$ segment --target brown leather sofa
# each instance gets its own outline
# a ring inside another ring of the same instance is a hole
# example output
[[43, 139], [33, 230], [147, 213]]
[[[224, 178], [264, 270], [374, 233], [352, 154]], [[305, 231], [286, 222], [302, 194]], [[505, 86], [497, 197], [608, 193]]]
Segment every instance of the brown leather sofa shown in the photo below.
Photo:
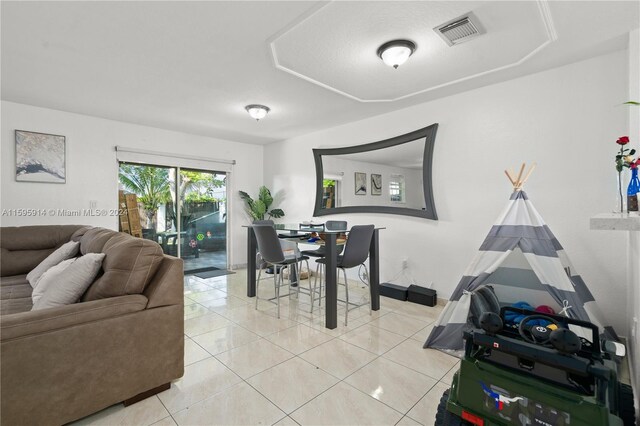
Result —
[[[0, 418], [2, 425], [58, 425], [73, 421], [120, 402], [133, 402], [167, 388], [172, 380], [180, 378], [184, 373], [183, 264], [181, 259], [164, 255], [157, 243], [105, 229], [70, 225], [48, 226], [4, 227], [0, 229], [0, 374]], [[72, 239], [80, 242], [80, 253], [105, 253], [102, 271], [78, 303], [60, 307], [31, 311], [31, 287], [24, 276], [58, 247]]]

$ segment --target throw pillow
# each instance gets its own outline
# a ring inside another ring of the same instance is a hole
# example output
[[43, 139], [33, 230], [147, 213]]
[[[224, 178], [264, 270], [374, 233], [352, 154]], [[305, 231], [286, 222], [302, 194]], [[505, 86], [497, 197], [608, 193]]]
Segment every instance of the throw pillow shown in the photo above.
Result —
[[71, 304], [76, 302], [93, 282], [101, 268], [102, 262], [106, 255], [103, 253], [90, 253], [78, 258], [66, 268], [54, 276], [47, 278], [56, 281], [47, 286], [43, 294], [33, 306], [31, 310], [36, 310], [49, 308]]
[[32, 303], [35, 304], [42, 296], [49, 287], [56, 282], [60, 273], [70, 266], [70, 265], [76, 261], [76, 258], [72, 258], [63, 261], [56, 265], [50, 268], [42, 274], [35, 287], [32, 292]]
[[64, 244], [53, 252], [31, 271], [27, 275], [26, 277], [32, 288], [35, 288], [39, 279], [44, 273], [47, 270], [65, 260], [75, 257], [79, 250], [79, 242], [70, 241]]

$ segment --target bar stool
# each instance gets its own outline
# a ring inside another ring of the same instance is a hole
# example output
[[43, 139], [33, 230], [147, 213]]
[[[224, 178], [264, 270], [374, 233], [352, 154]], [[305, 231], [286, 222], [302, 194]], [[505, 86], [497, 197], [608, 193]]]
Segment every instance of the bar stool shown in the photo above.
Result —
[[[275, 296], [267, 300], [277, 305], [277, 317], [280, 318], [280, 291], [280, 287], [285, 286], [283, 283], [282, 273], [283, 269], [293, 266], [296, 271], [299, 284], [298, 262], [305, 260], [304, 257], [289, 256], [285, 256], [278, 236], [274, 227], [269, 224], [254, 224], [253, 229], [256, 237], [259, 253], [262, 261], [265, 265], [273, 268]], [[255, 309], [257, 310], [258, 306], [260, 277], [262, 271], [261, 267], [256, 282], [256, 302]]]
[[[348, 225], [347, 221], [338, 221], [333, 220], [325, 222], [325, 229], [329, 231], [344, 231], [346, 232]], [[305, 250], [301, 252], [304, 255], [315, 258], [324, 258], [326, 254], [326, 250], [324, 246], [320, 246], [318, 249], [312, 250]], [[316, 268], [314, 282], [314, 288], [315, 290], [317, 281], [322, 275], [323, 267], [323, 263], [316, 263]], [[337, 247], [337, 254], [340, 255], [345, 247], [341, 245]], [[319, 296], [321, 296], [323, 286], [322, 281], [320, 281]], [[321, 301], [321, 297], [318, 297], [319, 307]], [[313, 302], [312, 304], [311, 312], [313, 312]]]
[[[365, 304], [356, 304], [349, 301], [348, 281], [347, 280], [346, 269], [362, 266], [365, 268], [366, 278], [365, 285], [370, 286], [368, 269], [364, 263], [368, 257], [372, 238], [375, 229], [374, 225], [356, 225], [351, 228], [344, 250], [344, 255], [337, 256], [337, 268], [343, 271], [346, 298], [345, 303], [345, 326], [347, 325], [348, 319], [349, 305], [353, 305], [355, 309]], [[315, 261], [320, 264], [326, 265], [326, 258], [320, 258]], [[313, 296], [317, 293], [314, 283], [314, 289], [312, 293], [312, 310], [313, 308]], [[338, 276], [337, 284], [341, 284]], [[319, 298], [324, 297], [319, 292]]]

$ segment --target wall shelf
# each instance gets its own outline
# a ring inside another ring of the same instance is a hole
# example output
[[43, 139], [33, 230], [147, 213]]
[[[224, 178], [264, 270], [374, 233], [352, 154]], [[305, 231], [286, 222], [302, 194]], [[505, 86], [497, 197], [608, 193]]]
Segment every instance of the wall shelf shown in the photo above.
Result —
[[640, 231], [640, 214], [636, 211], [631, 213], [609, 213], [599, 214], [590, 218], [590, 230], [610, 230], [633, 231]]

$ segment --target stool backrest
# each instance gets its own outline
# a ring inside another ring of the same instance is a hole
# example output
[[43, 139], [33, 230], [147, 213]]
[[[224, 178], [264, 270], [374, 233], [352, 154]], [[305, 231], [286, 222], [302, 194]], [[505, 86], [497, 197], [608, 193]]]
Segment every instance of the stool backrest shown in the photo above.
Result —
[[347, 229], [347, 221], [340, 221], [330, 220], [325, 223], [325, 229], [329, 231], [338, 231], [342, 230], [346, 231]]
[[367, 259], [374, 231], [374, 225], [357, 225], [352, 227], [348, 235], [348, 238], [345, 246], [344, 253], [340, 266], [344, 268], [351, 268], [360, 265]]
[[270, 263], [281, 263], [286, 259], [280, 244], [280, 240], [274, 227], [267, 224], [261, 225], [254, 225], [253, 228], [256, 238], [259, 252], [263, 260]]

